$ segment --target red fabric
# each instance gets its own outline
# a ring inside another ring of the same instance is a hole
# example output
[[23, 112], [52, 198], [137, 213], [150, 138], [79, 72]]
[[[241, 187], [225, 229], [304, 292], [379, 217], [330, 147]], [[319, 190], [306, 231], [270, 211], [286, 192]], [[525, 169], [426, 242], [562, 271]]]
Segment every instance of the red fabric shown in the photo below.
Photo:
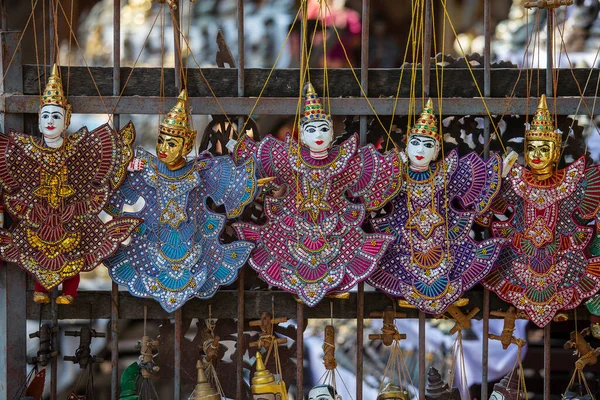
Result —
[[[80, 281], [80, 275], [78, 274], [71, 278], [64, 280], [62, 284], [62, 295], [69, 295], [73, 297], [77, 297], [77, 291]], [[36, 281], [34, 290], [37, 292], [48, 293], [50, 292]]]

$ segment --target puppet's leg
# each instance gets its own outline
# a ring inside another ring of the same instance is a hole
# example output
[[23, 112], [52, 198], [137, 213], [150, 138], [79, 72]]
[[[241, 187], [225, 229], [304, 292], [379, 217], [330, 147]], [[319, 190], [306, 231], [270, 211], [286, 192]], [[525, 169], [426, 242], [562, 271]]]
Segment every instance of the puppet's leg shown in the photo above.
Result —
[[35, 303], [46, 304], [50, 302], [49, 291], [44, 287], [36, 280], [35, 283], [33, 299]]
[[62, 285], [62, 295], [57, 297], [55, 301], [58, 304], [72, 304], [77, 296], [77, 291], [80, 281], [80, 275], [78, 274], [73, 277], [65, 280]]

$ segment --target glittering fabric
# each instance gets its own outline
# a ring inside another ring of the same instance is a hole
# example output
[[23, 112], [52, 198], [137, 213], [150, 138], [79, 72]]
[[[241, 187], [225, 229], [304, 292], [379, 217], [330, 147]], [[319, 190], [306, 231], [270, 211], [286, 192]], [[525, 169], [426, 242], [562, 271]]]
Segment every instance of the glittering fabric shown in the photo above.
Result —
[[512, 212], [507, 221], [497, 221], [492, 223], [493, 236], [507, 238], [511, 242], [503, 249], [494, 269], [484, 283], [487, 288], [496, 292], [498, 296], [526, 312], [531, 321], [542, 327], [551, 321], [558, 310], [575, 308], [585, 299], [595, 294], [600, 288], [600, 257], [589, 257], [585, 250], [594, 235], [594, 228], [581, 225], [577, 220], [596, 218], [600, 196], [600, 171], [596, 166], [585, 170], [585, 160], [583, 156], [566, 168], [558, 171], [550, 178], [544, 181], [537, 181], [528, 170], [516, 164], [505, 181], [501, 193], [493, 203], [492, 208], [494, 212], [504, 214], [509, 208]]
[[16, 263], [34, 276], [39, 283], [49, 290], [57, 286], [65, 279], [75, 276], [81, 271], [90, 271], [116, 250], [119, 245], [142, 222], [137, 218], [117, 218], [105, 223], [98, 216], [114, 188], [119, 185], [125, 174], [126, 167], [132, 158], [131, 146], [135, 137], [134, 125], [129, 124], [118, 133], [105, 124], [91, 132], [84, 128], [66, 138], [62, 146], [56, 149], [45, 147], [41, 139], [13, 132], [0, 137], [0, 183], [4, 196], [5, 207], [15, 221], [10, 229], [0, 229], [0, 257], [7, 261]]
[[[230, 157], [212, 157], [204, 152], [196, 161], [190, 161], [182, 168], [172, 171], [155, 157], [142, 149], [137, 149], [136, 157], [144, 161], [146, 166], [142, 171], [130, 173], [121, 187], [112, 197], [106, 209], [111, 215], [134, 215], [144, 219], [144, 223], [132, 234], [130, 243], [122, 246], [116, 254], [103, 263], [109, 268], [109, 274], [116, 283], [126, 286], [133, 295], [140, 297], [151, 297], [158, 301], [166, 311], [171, 312], [179, 308], [189, 299], [194, 296], [205, 299], [213, 296], [219, 287], [234, 282], [239, 270], [249, 257], [253, 244], [241, 241], [223, 245], [219, 238], [224, 228], [226, 217], [210, 210], [205, 203], [209, 196], [217, 205], [224, 205], [229, 218], [238, 217], [245, 206], [253, 201], [257, 190], [254, 160], [250, 159], [240, 166], [236, 166]], [[132, 206], [143, 201], [144, 206], [141, 210], [127, 211], [126, 205]]]
[[[368, 280], [369, 284], [395, 297], [402, 297], [421, 310], [428, 313], [441, 314], [467, 290], [471, 288], [488, 274], [500, 252], [503, 239], [492, 239], [476, 242], [469, 236], [475, 217], [487, 211], [492, 199], [499, 193], [501, 178], [501, 158], [495, 154], [487, 163], [474, 152], [460, 159], [455, 151], [451, 151], [444, 160], [432, 163], [430, 170], [419, 172], [408, 170], [408, 174], [398, 195], [392, 199], [392, 212], [384, 217], [372, 219], [372, 225], [376, 231], [395, 235], [396, 239], [388, 248], [377, 269]], [[446, 168], [445, 174], [442, 165]]]
[[[241, 160], [256, 154], [261, 176], [277, 178], [272, 182], [274, 189], [284, 189], [285, 193], [280, 197], [267, 196], [265, 200], [266, 223], [260, 226], [248, 223], [235, 223], [234, 227], [240, 238], [257, 243], [250, 259], [250, 264], [267, 283], [296, 294], [307, 305], [314, 306], [329, 292], [345, 292], [364, 279], [374, 270], [380, 258], [393, 237], [387, 234], [366, 234], [361, 227], [367, 210], [381, 208], [400, 188], [402, 161], [396, 151], [380, 155], [372, 145], [358, 149], [358, 137], [354, 135], [339, 146], [332, 147], [326, 159], [318, 160], [312, 158], [308, 149], [297, 145], [295, 141], [288, 136], [284, 142], [268, 136], [258, 144], [247, 138], [239, 142], [234, 154]], [[350, 201], [347, 194], [357, 200]]]

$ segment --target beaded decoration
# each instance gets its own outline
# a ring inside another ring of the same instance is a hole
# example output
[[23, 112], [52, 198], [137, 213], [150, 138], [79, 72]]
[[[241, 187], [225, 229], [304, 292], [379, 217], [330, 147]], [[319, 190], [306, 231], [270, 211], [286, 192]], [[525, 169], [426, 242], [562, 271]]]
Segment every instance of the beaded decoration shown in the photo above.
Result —
[[[239, 160], [244, 160], [256, 155], [260, 176], [277, 178], [270, 184], [276, 189], [286, 187], [285, 195], [278, 198], [268, 196], [265, 200], [265, 211], [268, 221], [263, 225], [239, 222], [233, 226], [241, 239], [253, 241], [256, 245], [250, 258], [250, 264], [266, 282], [295, 294], [308, 306], [314, 306], [329, 292], [346, 292], [371, 274], [393, 237], [387, 234], [366, 234], [361, 227], [367, 211], [380, 208], [400, 190], [402, 161], [397, 151], [391, 151], [381, 156], [371, 144], [358, 149], [358, 138], [355, 134], [338, 146], [332, 147], [325, 159], [315, 159], [311, 157], [309, 149], [299, 145], [288, 135], [284, 143], [269, 135], [258, 144], [246, 136], [238, 144], [233, 154]], [[352, 202], [347, 198], [347, 194], [363, 202]]]
[[6, 261], [16, 263], [22, 268], [33, 275], [40, 284], [49, 290], [57, 286], [64, 280], [75, 276], [82, 271], [90, 271], [114, 252], [123, 240], [142, 222], [134, 217], [117, 218], [105, 223], [99, 216], [113, 189], [121, 183], [133, 154], [131, 146], [135, 138], [134, 126], [130, 123], [118, 133], [106, 124], [90, 132], [85, 127], [66, 138], [59, 148], [51, 148], [44, 146], [42, 139], [11, 131], [8, 135], [0, 134], [0, 185], [4, 195], [4, 206], [15, 221], [10, 229], [0, 229], [0, 257]]
[[583, 300], [595, 294], [600, 288], [600, 257], [590, 257], [585, 250], [594, 236], [594, 228], [582, 225], [579, 220], [597, 218], [600, 195], [600, 167], [586, 168], [583, 156], [563, 170], [556, 171], [550, 178], [540, 181], [533, 177], [530, 171], [516, 164], [505, 181], [501, 193], [492, 204], [492, 210], [496, 213], [503, 214], [510, 208], [512, 212], [508, 220], [491, 222], [493, 236], [509, 239], [509, 243], [502, 251], [494, 269], [483, 283], [485, 287], [497, 293], [499, 297], [526, 312], [530, 320], [542, 327], [551, 321], [557, 311], [576, 308]]
[[[146, 166], [142, 171], [130, 173], [120, 189], [112, 197], [105, 210], [110, 214], [136, 216], [144, 219], [144, 223], [132, 234], [130, 243], [122, 246], [118, 252], [104, 263], [109, 269], [110, 276], [116, 283], [126, 286], [132, 295], [139, 297], [151, 297], [158, 301], [167, 312], [174, 312], [193, 296], [204, 299], [211, 298], [220, 286], [229, 284], [235, 280], [239, 269], [243, 266], [250, 254], [254, 244], [241, 241], [225, 244], [221, 243], [220, 236], [224, 228], [226, 217], [210, 210], [205, 202], [209, 196], [217, 205], [224, 205], [229, 218], [238, 217], [246, 205], [254, 200], [257, 190], [254, 161], [250, 159], [238, 167], [229, 156], [213, 157], [206, 153], [201, 154], [198, 160], [190, 161], [182, 168], [172, 171], [154, 156], [141, 148], [136, 151], [136, 158], [143, 160]], [[124, 206], [137, 204], [142, 198], [145, 206], [139, 211], [129, 212], [124, 210]]]
[[[460, 159], [454, 149], [443, 160], [431, 164], [428, 170], [418, 172], [408, 169], [406, 178], [398, 195], [391, 200], [393, 208], [390, 214], [370, 221], [375, 231], [394, 235], [395, 239], [382, 259], [379, 267], [368, 280], [369, 284], [394, 297], [401, 297], [424, 312], [440, 315], [466, 291], [474, 286], [488, 274], [499, 254], [504, 239], [492, 239], [476, 242], [469, 235], [475, 219], [489, 208], [491, 201], [499, 192], [501, 181], [501, 158], [496, 154], [486, 162], [473, 152]], [[459, 206], [453, 205], [455, 199], [459, 200]]]

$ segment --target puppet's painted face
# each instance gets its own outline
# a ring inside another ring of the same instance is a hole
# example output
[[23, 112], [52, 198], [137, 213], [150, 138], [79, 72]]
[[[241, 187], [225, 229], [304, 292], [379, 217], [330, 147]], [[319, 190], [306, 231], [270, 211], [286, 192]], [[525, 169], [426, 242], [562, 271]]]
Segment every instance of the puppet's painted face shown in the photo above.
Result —
[[319, 153], [325, 151], [330, 147], [333, 140], [333, 133], [331, 123], [325, 120], [309, 121], [301, 127], [301, 140], [311, 151]]
[[274, 394], [268, 393], [270, 394], [254, 394], [253, 396], [253, 400], [282, 400], [282, 395], [280, 394]]
[[432, 161], [436, 159], [439, 151], [439, 146], [438, 141], [428, 136], [418, 135], [411, 135], [409, 138], [406, 151], [410, 161], [410, 165], [413, 167], [421, 168], [429, 166]]
[[557, 149], [555, 143], [551, 141], [539, 140], [526, 141], [525, 157], [525, 161], [532, 171], [534, 173], [545, 173], [552, 169], [557, 159]]
[[331, 393], [331, 389], [330, 389], [326, 386], [317, 386], [312, 389], [309, 393], [309, 395], [308, 400], [341, 400], [341, 396], [338, 395], [334, 396]]
[[39, 129], [45, 138], [50, 139], [55, 139], [62, 135], [67, 128], [66, 120], [65, 118], [66, 110], [58, 105], [49, 104], [42, 107], [39, 114]]
[[189, 153], [188, 146], [186, 146], [186, 140], [183, 138], [160, 133], [157, 140], [156, 147], [156, 153], [159, 160], [170, 167], [179, 165], [185, 157]]

